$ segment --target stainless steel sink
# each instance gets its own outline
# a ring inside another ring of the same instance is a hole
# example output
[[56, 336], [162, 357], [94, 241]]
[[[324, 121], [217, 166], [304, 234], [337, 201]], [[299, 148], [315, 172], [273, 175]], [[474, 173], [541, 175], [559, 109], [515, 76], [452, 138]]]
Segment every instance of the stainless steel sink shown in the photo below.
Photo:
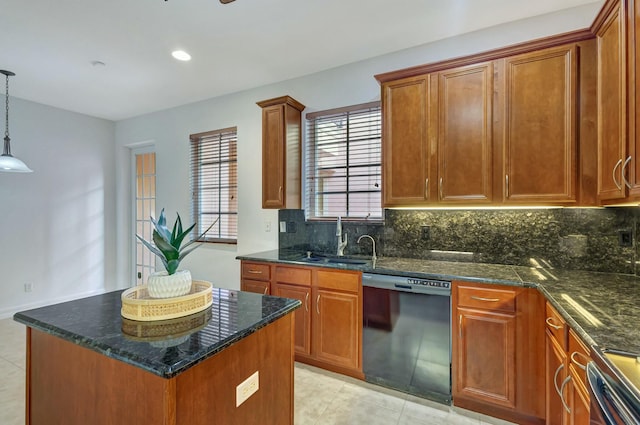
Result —
[[370, 262], [364, 259], [360, 259], [344, 257], [338, 257], [318, 255], [304, 256], [301, 261], [310, 263], [323, 264], [342, 264], [361, 265], [365, 265]]

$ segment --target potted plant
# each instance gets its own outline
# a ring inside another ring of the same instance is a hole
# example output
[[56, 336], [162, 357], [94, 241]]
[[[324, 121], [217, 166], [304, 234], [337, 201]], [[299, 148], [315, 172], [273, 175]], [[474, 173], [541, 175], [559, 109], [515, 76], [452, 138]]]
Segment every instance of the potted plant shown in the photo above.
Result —
[[208, 232], [217, 221], [217, 219], [201, 234], [181, 247], [183, 241], [196, 225], [196, 222], [183, 232], [181, 219], [178, 213], [171, 232], [167, 226], [163, 208], [157, 221], [150, 217], [154, 226], [153, 235], [153, 243], [147, 241], [138, 234], [136, 236], [148, 249], [160, 258], [166, 270], [150, 274], [147, 284], [149, 295], [154, 298], [165, 298], [181, 296], [190, 292], [192, 283], [191, 275], [189, 270], [178, 270], [179, 263], [191, 252], [202, 244], [197, 241]]

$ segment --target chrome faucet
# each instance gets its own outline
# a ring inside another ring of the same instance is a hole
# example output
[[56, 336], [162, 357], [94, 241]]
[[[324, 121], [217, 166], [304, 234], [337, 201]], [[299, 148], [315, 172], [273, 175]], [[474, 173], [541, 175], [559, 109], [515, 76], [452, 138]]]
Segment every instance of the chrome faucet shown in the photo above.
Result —
[[372, 268], [375, 268], [376, 264], [377, 257], [376, 254], [376, 246], [375, 239], [371, 236], [367, 234], [363, 234], [365, 235], [362, 235], [358, 238], [357, 243], [361, 243], [360, 242], [364, 237], [371, 239], [372, 243]]
[[343, 239], [342, 235], [342, 227], [341, 218], [342, 217], [338, 216], [337, 221], [337, 227], [336, 231], [337, 241], [337, 256], [344, 256], [344, 250], [347, 245], [347, 236], [346, 232]]

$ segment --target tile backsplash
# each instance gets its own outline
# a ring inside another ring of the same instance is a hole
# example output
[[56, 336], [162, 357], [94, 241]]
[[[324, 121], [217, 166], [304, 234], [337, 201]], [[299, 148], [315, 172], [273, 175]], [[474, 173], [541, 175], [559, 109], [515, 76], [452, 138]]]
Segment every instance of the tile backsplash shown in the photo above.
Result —
[[[636, 207], [578, 208], [486, 210], [385, 210], [384, 224], [371, 224], [343, 221], [343, 232], [349, 235], [345, 255], [371, 255], [371, 240], [365, 239], [359, 244], [355, 242], [360, 235], [369, 234], [376, 239], [378, 256], [387, 256], [534, 266], [633, 274], [640, 272], [636, 265], [638, 258], [636, 238], [640, 224], [640, 210]], [[317, 252], [335, 253], [337, 245], [335, 222], [305, 222], [304, 210], [279, 210], [279, 220], [287, 222], [287, 233], [280, 233], [279, 248], [295, 248]]]

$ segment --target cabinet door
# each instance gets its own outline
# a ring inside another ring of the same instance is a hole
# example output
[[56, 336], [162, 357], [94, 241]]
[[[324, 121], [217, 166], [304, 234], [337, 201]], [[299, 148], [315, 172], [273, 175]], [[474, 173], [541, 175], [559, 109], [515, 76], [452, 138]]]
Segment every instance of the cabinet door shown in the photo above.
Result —
[[627, 116], [626, 29], [624, 0], [615, 3], [602, 26], [597, 32], [598, 68], [597, 76], [598, 120], [598, 196], [600, 200], [609, 200], [625, 198], [625, 191], [622, 170], [627, 157]]
[[241, 279], [241, 290], [244, 291], [257, 293], [267, 295], [271, 292], [269, 290], [270, 288], [270, 283], [267, 281], [261, 281], [249, 279]]
[[262, 154], [263, 158], [262, 166], [263, 174], [262, 200], [263, 208], [284, 208], [284, 195], [286, 188], [284, 161], [285, 161], [284, 132], [284, 104], [265, 107], [262, 112], [263, 122], [263, 150]]
[[585, 388], [577, 381], [578, 377], [572, 374], [572, 378], [568, 385], [568, 391], [567, 389], [570, 411], [569, 418], [569, 425], [590, 425], [590, 400], [587, 389]]
[[431, 110], [437, 114], [437, 130], [430, 132], [437, 136], [436, 147], [438, 161], [437, 174], [438, 200], [442, 202], [492, 202], [492, 147], [493, 63], [487, 63], [443, 71], [432, 77], [437, 79], [437, 90], [432, 90], [432, 98], [437, 95], [437, 107]]
[[577, 51], [575, 44], [515, 56], [504, 59], [503, 77], [500, 85], [503, 96], [502, 133], [504, 202], [537, 202], [572, 203], [576, 201], [575, 191], [577, 175], [576, 127], [577, 123], [576, 105]]
[[383, 206], [420, 204], [431, 199], [435, 194], [430, 193], [428, 180], [429, 172], [429, 155], [427, 130], [428, 126], [428, 76], [421, 76], [393, 81], [382, 85], [382, 98], [383, 134], [382, 138], [383, 172]]
[[301, 300], [302, 306], [294, 311], [295, 329], [294, 343], [296, 353], [306, 355], [311, 355], [311, 322], [310, 305], [311, 287], [299, 286], [279, 283], [275, 283], [273, 290], [273, 295], [281, 297]]
[[471, 310], [458, 308], [454, 328], [453, 349], [453, 357], [456, 362], [453, 387], [453, 398], [460, 396], [510, 408], [515, 408], [515, 323], [516, 319], [514, 315], [494, 313], [489, 311]]
[[324, 361], [340, 366], [356, 369], [361, 367], [359, 350], [361, 338], [362, 319], [360, 314], [358, 294], [337, 292], [328, 290], [318, 289], [314, 291], [315, 299], [314, 332], [313, 349], [315, 357], [319, 360]]
[[559, 392], [562, 383], [567, 376], [566, 363], [566, 355], [564, 350], [549, 333], [547, 334], [545, 359], [546, 365], [545, 369], [546, 379], [546, 425], [559, 425], [566, 423], [565, 414], [565, 410]]

